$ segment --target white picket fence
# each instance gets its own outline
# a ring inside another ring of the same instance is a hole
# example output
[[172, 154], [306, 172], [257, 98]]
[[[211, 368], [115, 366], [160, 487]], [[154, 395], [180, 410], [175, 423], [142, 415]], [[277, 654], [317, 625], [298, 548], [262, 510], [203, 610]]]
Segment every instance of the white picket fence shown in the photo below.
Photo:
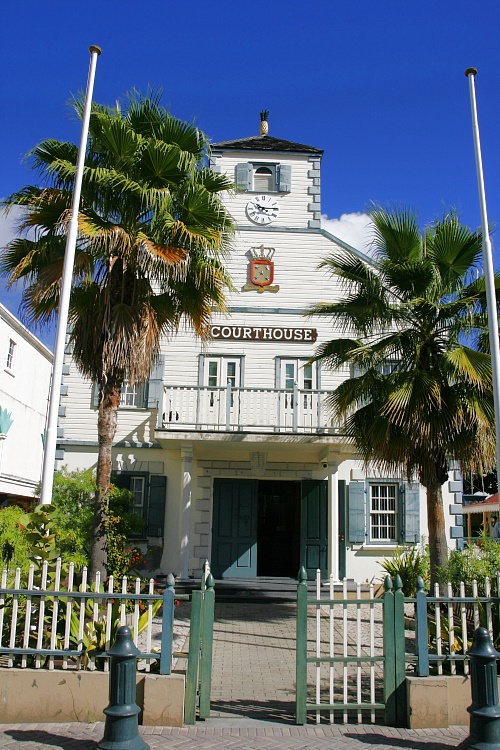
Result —
[[[141, 591], [141, 578], [129, 579], [125, 577], [116, 581], [111, 575], [103, 587], [98, 573], [93, 581], [89, 581], [87, 569], [83, 569], [80, 584], [76, 587], [74, 565], [70, 563], [66, 581], [61, 580], [63, 567], [59, 558], [50, 577], [48, 562], [43, 563], [40, 576], [35, 581], [35, 566], [30, 566], [26, 588], [21, 588], [21, 572], [19, 568], [15, 572], [14, 587], [7, 588], [7, 569], [2, 572], [0, 592], [0, 655], [4, 666], [34, 667], [39, 668], [46, 666], [51, 670], [57, 665], [64, 669], [72, 668], [81, 669], [84, 665], [89, 669], [96, 669], [96, 659], [106, 657], [105, 651], [110, 647], [112, 634], [117, 625], [129, 625], [132, 630], [134, 644], [140, 649], [145, 671], [149, 671], [152, 659], [158, 658], [158, 653], [152, 651], [154, 602], [164, 599], [162, 595], [154, 593], [154, 580], [150, 578], [145, 591]], [[142, 607], [147, 614], [147, 623], [139, 640], [139, 622], [142, 612]], [[103, 636], [97, 641], [93, 636], [99, 630]], [[109, 660], [104, 661], [104, 670], [109, 671]], [[155, 625], [161, 630], [161, 621]]]

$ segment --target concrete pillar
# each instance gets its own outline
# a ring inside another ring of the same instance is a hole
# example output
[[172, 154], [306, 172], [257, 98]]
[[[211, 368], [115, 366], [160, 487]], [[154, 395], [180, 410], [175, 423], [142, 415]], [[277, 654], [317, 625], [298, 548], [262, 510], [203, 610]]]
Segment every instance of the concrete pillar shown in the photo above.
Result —
[[181, 522], [180, 569], [181, 579], [187, 579], [189, 570], [190, 537], [191, 519], [192, 493], [192, 483], [193, 479], [192, 474], [193, 449], [191, 445], [181, 447], [182, 469], [182, 499]]
[[328, 458], [327, 462], [328, 466], [328, 551], [329, 558], [328, 563], [328, 573], [337, 582], [339, 579], [339, 531], [338, 526], [339, 504], [338, 479], [338, 470], [339, 466], [336, 460]]

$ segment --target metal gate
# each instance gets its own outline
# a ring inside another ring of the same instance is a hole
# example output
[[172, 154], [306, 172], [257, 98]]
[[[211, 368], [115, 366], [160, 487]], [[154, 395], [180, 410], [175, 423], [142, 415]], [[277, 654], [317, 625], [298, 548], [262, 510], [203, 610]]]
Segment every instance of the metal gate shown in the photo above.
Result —
[[404, 609], [404, 599], [399, 580], [394, 591], [390, 577], [386, 577], [383, 596], [375, 597], [373, 583], [367, 592], [363, 592], [359, 583], [351, 592], [345, 579], [341, 591], [336, 591], [332, 579], [326, 587], [326, 596], [322, 596], [322, 586], [319, 571], [316, 580], [316, 598], [308, 598], [306, 572], [302, 567], [299, 577], [297, 593], [296, 709], [296, 724], [306, 724], [308, 712], [314, 715], [318, 724], [323, 716], [331, 723], [353, 721], [374, 723], [378, 720], [390, 726], [405, 726], [406, 716]]

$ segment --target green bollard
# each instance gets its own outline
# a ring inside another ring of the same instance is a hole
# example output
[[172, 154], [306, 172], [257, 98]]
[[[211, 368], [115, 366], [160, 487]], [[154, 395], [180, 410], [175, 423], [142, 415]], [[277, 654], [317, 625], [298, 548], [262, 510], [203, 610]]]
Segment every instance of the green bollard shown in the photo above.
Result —
[[500, 708], [498, 704], [498, 691], [497, 660], [500, 656], [493, 646], [487, 629], [481, 627], [476, 629], [472, 646], [469, 650], [472, 704], [467, 710], [470, 714], [470, 735], [465, 744], [470, 748], [477, 750], [498, 750], [500, 746]]
[[104, 737], [97, 746], [97, 750], [148, 750], [149, 746], [143, 741], [138, 732], [138, 715], [140, 710], [136, 703], [136, 658], [140, 653], [133, 643], [130, 627], [123, 626], [117, 629], [116, 639], [112, 647], [107, 652], [110, 658], [109, 706], [103, 710], [106, 717], [105, 724]]

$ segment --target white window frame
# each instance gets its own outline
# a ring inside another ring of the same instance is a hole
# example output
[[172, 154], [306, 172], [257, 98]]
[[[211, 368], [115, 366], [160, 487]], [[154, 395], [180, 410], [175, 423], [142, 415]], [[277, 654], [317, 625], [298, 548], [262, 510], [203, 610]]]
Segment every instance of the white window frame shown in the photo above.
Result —
[[[251, 162], [252, 166], [252, 191], [260, 193], [270, 193], [274, 194], [278, 193], [277, 180], [277, 163], [257, 163]], [[272, 182], [272, 188], [259, 186], [256, 186], [256, 175], [258, 169], [268, 169], [271, 173], [269, 182]]]
[[[132, 475], [130, 477], [130, 490], [134, 497], [132, 505], [132, 509], [139, 515], [146, 520], [144, 516], [146, 492], [146, 477], [143, 475]], [[140, 502], [136, 502], [137, 497], [140, 497]]]
[[[218, 389], [227, 387], [229, 381], [232, 388], [241, 388], [243, 385], [243, 371], [244, 355], [238, 355], [231, 356], [226, 354], [222, 355], [218, 354], [205, 354], [202, 361], [203, 365], [200, 374], [200, 385], [209, 389], [214, 388], [215, 390], [211, 392], [209, 404], [212, 409], [216, 401], [216, 394]], [[234, 373], [230, 374], [228, 371], [228, 365], [235, 365]], [[231, 398], [231, 408], [234, 404], [234, 396], [232, 393]], [[211, 372], [215, 364], [216, 373]]]
[[14, 340], [10, 338], [9, 340], [5, 370], [12, 374], [14, 370], [14, 366], [16, 357], [17, 344]]
[[136, 382], [132, 386], [128, 380], [124, 380], [121, 390], [120, 401], [120, 408], [144, 409], [146, 382]]
[[[244, 355], [212, 354], [204, 354], [202, 361], [202, 366], [200, 374], [199, 384], [207, 388], [225, 388], [230, 380], [232, 388], [240, 388], [243, 384], [243, 369]], [[230, 364], [235, 364], [234, 373], [230, 374], [227, 369]], [[216, 372], [211, 374], [211, 365], [216, 365]]]
[[[384, 544], [398, 544], [400, 535], [399, 532], [399, 486], [397, 482], [385, 482], [371, 481], [368, 485], [369, 507], [368, 517], [369, 537], [369, 542], [373, 544], [381, 543]], [[393, 533], [391, 536], [389, 529], [393, 529]]]

